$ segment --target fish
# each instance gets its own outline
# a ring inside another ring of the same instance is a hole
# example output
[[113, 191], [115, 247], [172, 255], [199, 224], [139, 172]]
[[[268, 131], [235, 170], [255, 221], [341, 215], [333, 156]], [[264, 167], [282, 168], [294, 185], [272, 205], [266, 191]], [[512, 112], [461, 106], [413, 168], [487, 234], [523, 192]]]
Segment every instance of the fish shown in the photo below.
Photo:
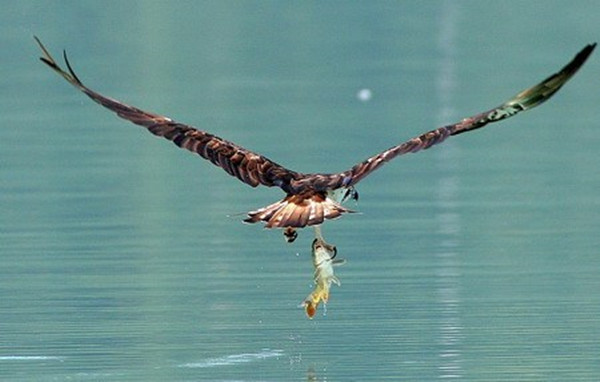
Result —
[[300, 305], [305, 311], [309, 319], [313, 318], [317, 311], [318, 307], [321, 302], [328, 304], [330, 289], [332, 284], [341, 285], [340, 280], [334, 275], [334, 266], [342, 265], [347, 261], [343, 259], [336, 259], [337, 253], [337, 248], [333, 245], [327, 243], [319, 236], [312, 242], [312, 261], [315, 269], [314, 276], [314, 281], [315, 285], [314, 289], [304, 300]]

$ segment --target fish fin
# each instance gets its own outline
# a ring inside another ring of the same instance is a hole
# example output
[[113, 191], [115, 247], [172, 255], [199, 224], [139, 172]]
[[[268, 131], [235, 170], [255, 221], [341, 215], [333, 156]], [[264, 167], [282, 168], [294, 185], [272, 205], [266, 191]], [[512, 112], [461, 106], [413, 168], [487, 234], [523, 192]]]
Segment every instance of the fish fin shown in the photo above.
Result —
[[347, 262], [346, 259], [336, 259], [332, 260], [332, 266], [337, 266], [345, 264]]

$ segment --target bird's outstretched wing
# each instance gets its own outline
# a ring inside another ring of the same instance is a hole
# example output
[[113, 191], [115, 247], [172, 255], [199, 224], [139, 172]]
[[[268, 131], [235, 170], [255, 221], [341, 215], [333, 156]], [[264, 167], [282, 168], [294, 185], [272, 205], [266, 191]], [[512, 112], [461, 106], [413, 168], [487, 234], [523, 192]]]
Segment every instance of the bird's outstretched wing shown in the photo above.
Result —
[[283, 200], [249, 213], [244, 221], [249, 223], [264, 222], [267, 228], [297, 228], [319, 224], [328, 219], [334, 219], [350, 211], [328, 196], [328, 192], [340, 188], [350, 188], [385, 163], [400, 155], [423, 150], [443, 141], [448, 137], [483, 127], [489, 123], [499, 121], [536, 106], [546, 101], [568, 81], [586, 61], [597, 44], [587, 45], [562, 69], [535, 86], [525, 90], [500, 106], [450, 125], [430, 131], [371, 157], [344, 172], [335, 174], [303, 174], [292, 171], [258, 154], [211, 134], [184, 124], [178, 123], [167, 117], [141, 110], [95, 92], [84, 85], [73, 72], [65, 53], [64, 58], [68, 72], [62, 69], [36, 36], [35, 38], [45, 56], [40, 59], [73, 85], [96, 102], [114, 112], [120, 117], [142, 126], [154, 134], [172, 141], [178, 146], [198, 154], [223, 169], [229, 174], [254, 187], [259, 185], [280, 187], [288, 194]]
[[144, 127], [155, 135], [163, 137], [173, 142], [180, 147], [196, 153], [205, 159], [222, 168], [229, 174], [254, 187], [261, 185], [270, 187], [277, 186], [288, 192], [290, 180], [300, 178], [301, 174], [291, 171], [267, 158], [221, 138], [206, 132], [178, 122], [164, 116], [144, 111], [111, 98], [102, 95], [86, 87], [74, 73], [64, 52], [64, 58], [68, 73], [59, 66], [39, 39], [35, 37], [44, 55], [41, 60], [71, 84], [87, 95], [91, 99], [115, 113], [120, 117]]
[[334, 189], [342, 187], [351, 187], [384, 164], [398, 156], [408, 153], [413, 153], [425, 149], [442, 142], [448, 137], [483, 127], [489, 123], [500, 121], [513, 116], [523, 111], [536, 107], [550, 98], [573, 76], [586, 61], [596, 46], [595, 42], [586, 46], [563, 68], [540, 83], [519, 93], [511, 99], [492, 109], [464, 119], [459, 122], [432, 130], [398, 145], [392, 147], [359, 163], [347, 171], [336, 174], [312, 174], [291, 182], [294, 188], [301, 189], [310, 184], [313, 188]]

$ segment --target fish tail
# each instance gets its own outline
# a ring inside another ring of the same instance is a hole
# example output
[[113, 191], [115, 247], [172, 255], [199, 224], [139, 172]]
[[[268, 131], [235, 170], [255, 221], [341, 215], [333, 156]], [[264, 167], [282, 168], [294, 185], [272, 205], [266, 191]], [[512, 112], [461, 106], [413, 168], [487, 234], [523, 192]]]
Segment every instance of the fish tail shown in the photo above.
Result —
[[321, 301], [326, 304], [328, 300], [328, 293], [323, 291], [315, 291], [310, 294], [307, 297], [299, 306], [304, 308], [308, 318], [312, 319], [316, 313], [319, 305], [320, 305]]

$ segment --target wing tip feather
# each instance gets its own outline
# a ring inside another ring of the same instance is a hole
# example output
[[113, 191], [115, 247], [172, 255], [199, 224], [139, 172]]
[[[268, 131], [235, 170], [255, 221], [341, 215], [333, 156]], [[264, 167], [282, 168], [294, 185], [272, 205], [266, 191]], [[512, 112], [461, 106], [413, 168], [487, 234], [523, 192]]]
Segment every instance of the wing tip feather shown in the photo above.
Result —
[[63, 56], [68, 72], [61, 68], [41, 41], [36, 35], [32, 36], [42, 51], [43, 56], [39, 58], [40, 60], [63, 77], [70, 83], [75, 86], [83, 90], [86, 89], [81, 81], [77, 76], [72, 68], [67, 56], [66, 50], [63, 50]]

